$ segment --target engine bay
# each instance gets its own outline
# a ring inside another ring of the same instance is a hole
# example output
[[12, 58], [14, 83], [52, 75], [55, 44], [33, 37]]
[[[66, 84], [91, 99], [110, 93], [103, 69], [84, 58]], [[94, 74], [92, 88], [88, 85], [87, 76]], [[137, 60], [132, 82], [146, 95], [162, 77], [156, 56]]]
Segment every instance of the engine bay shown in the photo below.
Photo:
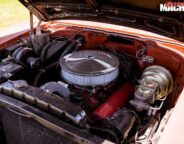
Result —
[[[155, 49], [159, 46], [155, 42], [127, 36], [122, 36], [108, 33], [89, 30], [77, 30], [72, 28], [62, 30], [58, 30], [52, 33], [45, 31], [41, 31], [27, 37], [21, 37], [19, 41], [1, 50], [3, 54], [0, 65], [0, 91], [1, 93], [27, 103], [44, 111], [75, 127], [86, 130], [90, 133], [97, 136], [115, 143], [141, 143], [150, 142], [167, 110], [172, 108], [177, 98], [178, 93], [173, 93], [176, 82], [179, 83], [175, 70], [177, 65], [170, 67], [169, 60], [166, 58], [171, 52], [173, 57], [179, 57], [171, 51], [166, 53], [165, 49]], [[159, 56], [162, 54], [165, 59]]]

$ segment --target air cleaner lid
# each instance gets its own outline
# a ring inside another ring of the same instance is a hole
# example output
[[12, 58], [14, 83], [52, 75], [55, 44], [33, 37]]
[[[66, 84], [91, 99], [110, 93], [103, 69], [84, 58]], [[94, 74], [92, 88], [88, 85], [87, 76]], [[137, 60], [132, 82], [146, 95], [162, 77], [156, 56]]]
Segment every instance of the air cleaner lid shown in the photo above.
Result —
[[62, 69], [61, 74], [64, 79], [71, 83], [84, 86], [88, 86], [101, 85], [112, 82], [118, 75], [118, 73], [119, 61], [117, 57], [107, 52], [95, 50], [85, 50], [81, 51], [77, 51], [67, 55], [61, 59], [60, 64], [60, 65]]

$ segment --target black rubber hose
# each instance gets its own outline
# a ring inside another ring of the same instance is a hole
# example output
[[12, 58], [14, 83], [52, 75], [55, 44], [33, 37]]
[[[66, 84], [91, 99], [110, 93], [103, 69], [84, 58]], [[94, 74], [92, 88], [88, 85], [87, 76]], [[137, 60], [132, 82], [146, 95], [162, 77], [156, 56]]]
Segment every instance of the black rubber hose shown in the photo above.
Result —
[[45, 59], [45, 57], [46, 53], [48, 49], [51, 45], [53, 43], [47, 43], [49, 44], [45, 45], [41, 52], [40, 59], [42, 63], [42, 67]]
[[[48, 71], [50, 69], [58, 65], [58, 62], [55, 62], [45, 67], [44, 69], [40, 70], [40, 71], [37, 75], [33, 83], [33, 86], [38, 86], [39, 82], [40, 79], [42, 75]], [[74, 48], [77, 46], [78, 42], [79, 41], [75, 41], [71, 43], [64, 51], [61, 55], [59, 60], [59, 62], [61, 58], [67, 54]], [[47, 44], [42, 51], [43, 51], [41, 55], [41, 60], [44, 59], [45, 54], [48, 48], [47, 49]]]
[[75, 41], [71, 43], [64, 51], [61, 55], [61, 58], [70, 52], [73, 48], [77, 46], [78, 42], [76, 41]]
[[37, 87], [40, 79], [44, 73], [45, 73], [52, 68], [56, 66], [57, 66], [58, 62], [55, 62], [47, 66], [43, 69], [41, 69], [39, 73], [37, 75], [33, 83], [33, 86]]

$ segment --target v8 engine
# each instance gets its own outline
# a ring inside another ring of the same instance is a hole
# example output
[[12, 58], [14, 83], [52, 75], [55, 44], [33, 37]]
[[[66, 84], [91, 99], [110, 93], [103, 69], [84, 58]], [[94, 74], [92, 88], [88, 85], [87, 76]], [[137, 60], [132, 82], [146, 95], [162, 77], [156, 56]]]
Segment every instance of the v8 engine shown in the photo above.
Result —
[[[140, 136], [147, 134], [146, 131], [150, 126], [154, 127], [161, 118], [161, 110], [164, 102], [171, 91], [173, 86], [173, 80], [172, 75], [168, 69], [160, 65], [152, 65], [150, 60], [146, 62], [149, 64], [141, 69], [138, 65], [140, 50], [137, 51], [138, 57], [129, 54], [122, 50], [115, 49], [113, 46], [98, 42], [93, 48], [87, 45], [87, 40], [85, 36], [77, 34], [70, 38], [63, 36], [52, 36], [46, 33], [43, 33], [38, 36], [35, 35], [20, 39], [20, 41], [4, 49], [4, 56], [1, 60], [0, 67], [0, 93], [28, 104], [41, 110], [76, 128], [84, 130], [88, 133], [116, 143], [128, 143], [135, 142], [144, 143]], [[118, 44], [117, 40], [122, 39], [129, 44], [133, 44], [135, 40], [108, 35], [106, 40]], [[144, 62], [149, 58], [144, 55]], [[139, 45], [143, 46], [142, 41]], [[152, 133], [156, 131], [154, 128]]]

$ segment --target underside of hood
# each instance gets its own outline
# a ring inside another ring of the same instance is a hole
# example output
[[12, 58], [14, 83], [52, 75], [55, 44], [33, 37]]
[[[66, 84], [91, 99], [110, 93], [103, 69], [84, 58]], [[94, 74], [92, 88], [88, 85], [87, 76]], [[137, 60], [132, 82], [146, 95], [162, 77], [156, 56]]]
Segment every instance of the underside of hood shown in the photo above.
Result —
[[[49, 21], [67, 19], [89, 20], [92, 21], [102, 22], [120, 25], [127, 26], [149, 31], [182, 41], [184, 41], [184, 22], [183, 24], [184, 18], [182, 12], [176, 11], [167, 11], [169, 7], [165, 8], [165, 4], [169, 1], [167, 0], [125, 0], [18, 0], [26, 7], [35, 15], [41, 20], [45, 21]], [[161, 10], [167, 10], [165, 11], [159, 11]], [[176, 2], [179, 3], [179, 0]]]

